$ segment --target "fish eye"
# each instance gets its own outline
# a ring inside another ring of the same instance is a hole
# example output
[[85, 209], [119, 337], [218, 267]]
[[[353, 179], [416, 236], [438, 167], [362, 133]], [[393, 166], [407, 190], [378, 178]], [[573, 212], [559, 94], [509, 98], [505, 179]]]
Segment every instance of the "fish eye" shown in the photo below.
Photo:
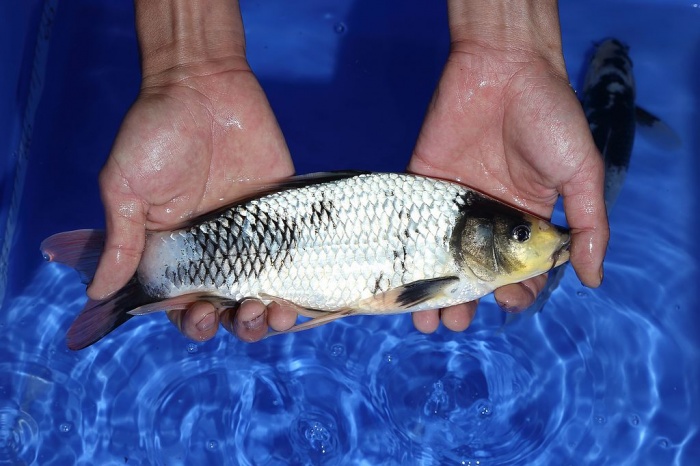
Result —
[[530, 237], [531, 232], [530, 228], [526, 225], [519, 225], [512, 229], [511, 237], [515, 240], [521, 243], [528, 241]]

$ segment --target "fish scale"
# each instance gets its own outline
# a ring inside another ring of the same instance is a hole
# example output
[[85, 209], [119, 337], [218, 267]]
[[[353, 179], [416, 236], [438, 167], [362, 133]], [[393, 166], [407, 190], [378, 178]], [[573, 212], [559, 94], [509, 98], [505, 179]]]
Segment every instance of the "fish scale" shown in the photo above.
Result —
[[332, 309], [351, 305], [356, 301], [407, 283], [432, 277], [437, 273], [456, 274], [457, 268], [450, 256], [448, 240], [454, 227], [464, 189], [454, 184], [423, 178], [387, 174], [382, 176], [360, 175], [332, 182], [333, 188], [323, 184], [281, 191], [226, 210], [217, 218], [185, 230], [169, 233], [170, 240], [159, 243], [166, 248], [179, 248], [177, 266], [170, 265], [160, 277], [144, 276], [143, 280], [162, 297], [194, 291], [215, 290], [237, 301], [247, 297], [259, 297], [262, 293], [273, 296], [283, 296], [301, 306], [317, 309]]

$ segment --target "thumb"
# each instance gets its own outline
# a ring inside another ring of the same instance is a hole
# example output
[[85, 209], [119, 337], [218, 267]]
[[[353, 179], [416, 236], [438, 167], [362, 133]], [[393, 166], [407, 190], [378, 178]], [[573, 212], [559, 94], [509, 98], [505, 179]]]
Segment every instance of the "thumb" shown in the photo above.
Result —
[[146, 203], [131, 192], [127, 182], [121, 175], [111, 158], [100, 174], [100, 188], [105, 211], [106, 225], [106, 236], [104, 248], [93, 279], [87, 290], [88, 296], [92, 299], [104, 299], [118, 291], [133, 277], [139, 264], [145, 243], [145, 227], [147, 210]]
[[591, 140], [588, 156], [584, 157], [583, 161], [579, 169], [572, 179], [561, 189], [566, 217], [572, 232], [572, 238], [570, 254], [570, 260], [581, 282], [586, 286], [595, 288], [599, 286], [603, 277], [603, 262], [609, 238], [609, 228], [606, 208], [604, 200], [604, 165], [601, 157]]

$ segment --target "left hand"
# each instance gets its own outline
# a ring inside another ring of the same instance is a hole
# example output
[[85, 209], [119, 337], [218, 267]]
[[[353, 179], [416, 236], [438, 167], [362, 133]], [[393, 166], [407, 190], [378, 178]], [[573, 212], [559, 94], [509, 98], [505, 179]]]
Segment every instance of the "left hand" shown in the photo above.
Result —
[[[562, 194], [568, 223], [572, 231], [571, 262], [583, 285], [596, 288], [602, 280], [602, 263], [609, 235], [603, 192], [604, 171], [600, 155], [594, 144], [581, 106], [569, 84], [563, 63], [554, 63], [540, 56], [526, 54], [520, 51], [490, 49], [466, 42], [453, 42], [451, 52], [421, 130], [408, 170], [415, 173], [457, 181], [507, 203], [545, 218], [550, 218], [557, 196]], [[413, 313], [414, 324], [418, 330], [428, 333], [436, 330], [441, 319], [446, 328], [457, 331], [466, 329], [475, 315], [476, 301], [443, 309]], [[546, 274], [517, 284], [500, 287], [494, 294], [501, 308], [514, 312], [524, 309], [532, 303], [546, 282]]]

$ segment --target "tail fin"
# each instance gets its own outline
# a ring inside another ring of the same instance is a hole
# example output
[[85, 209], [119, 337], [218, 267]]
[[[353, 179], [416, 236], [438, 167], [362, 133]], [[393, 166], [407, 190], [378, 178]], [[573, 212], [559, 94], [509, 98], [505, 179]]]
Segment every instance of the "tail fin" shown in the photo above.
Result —
[[104, 246], [105, 236], [104, 231], [84, 229], [59, 233], [51, 236], [43, 241], [40, 247], [44, 257], [47, 261], [65, 264], [75, 269], [80, 275], [83, 283], [88, 284], [94, 276], [101, 253]]
[[133, 317], [128, 311], [155, 301], [145, 293], [136, 279], [132, 278], [130, 282], [113, 296], [107, 299], [98, 301], [89, 299], [84, 308], [72, 324], [67, 333], [67, 347], [72, 350], [79, 350], [91, 345], [99, 340]]
[[[128, 311], [155, 301], [145, 293], [135, 277], [113, 296], [104, 300], [88, 300], [84, 308], [72, 324], [67, 334], [67, 346], [72, 350], [82, 349], [96, 342], [132, 317]], [[41, 249], [46, 260], [65, 264], [75, 269], [81, 276], [83, 283], [89, 283], [93, 278], [104, 244], [104, 232], [97, 230], [78, 230], [53, 235], [42, 242]]]

